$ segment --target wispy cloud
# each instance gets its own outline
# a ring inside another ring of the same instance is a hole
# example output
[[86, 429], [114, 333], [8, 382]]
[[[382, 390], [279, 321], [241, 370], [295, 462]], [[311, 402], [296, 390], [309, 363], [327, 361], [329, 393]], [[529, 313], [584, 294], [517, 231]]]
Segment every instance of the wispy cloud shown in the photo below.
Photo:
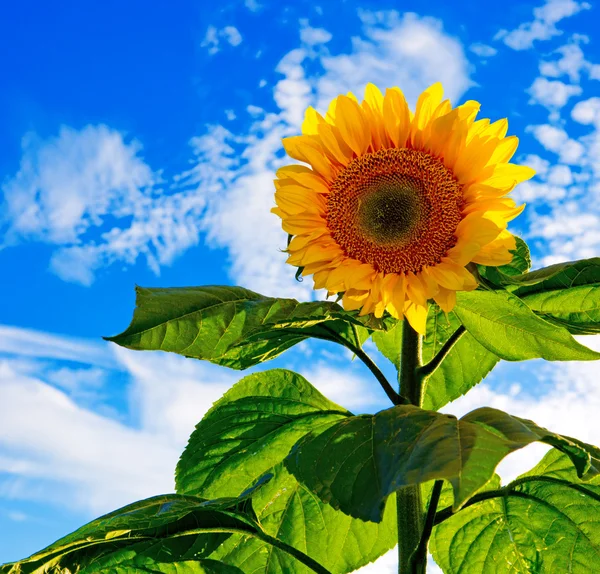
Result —
[[223, 41], [233, 47], [238, 46], [243, 40], [242, 36], [236, 27], [229, 25], [219, 29], [212, 25], [208, 27], [200, 46], [207, 49], [209, 54], [213, 55], [217, 53], [221, 50], [221, 42]]
[[491, 57], [497, 54], [497, 49], [493, 48], [493, 47], [486, 44], [480, 43], [474, 43], [469, 46], [469, 50], [476, 54], [478, 56], [482, 58], [486, 58]]
[[546, 41], [563, 33], [555, 25], [565, 18], [572, 16], [583, 10], [591, 9], [591, 5], [586, 2], [579, 2], [575, 0], [546, 0], [544, 5], [534, 8], [534, 20], [520, 24], [518, 28], [510, 31], [503, 29], [498, 32], [494, 38], [496, 40], [502, 40], [506, 45], [515, 50], [523, 50], [532, 48], [535, 41]]

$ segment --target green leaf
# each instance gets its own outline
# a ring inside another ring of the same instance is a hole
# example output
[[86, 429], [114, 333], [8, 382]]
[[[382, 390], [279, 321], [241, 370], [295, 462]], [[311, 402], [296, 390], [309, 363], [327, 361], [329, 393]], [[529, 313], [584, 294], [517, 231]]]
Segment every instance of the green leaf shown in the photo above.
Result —
[[600, 472], [600, 451], [594, 447], [543, 429], [533, 423], [490, 408], [479, 409], [458, 420], [452, 416], [403, 405], [371, 415], [351, 417], [310, 433], [296, 445], [286, 460], [287, 469], [324, 501], [350, 515], [363, 520], [380, 521], [387, 497], [400, 488], [437, 479], [448, 479], [453, 486], [455, 507], [458, 508], [483, 487], [493, 477], [496, 466], [506, 455], [535, 441], [545, 442], [570, 455], [581, 476], [592, 477]]
[[[317, 428], [324, 427], [351, 416], [349, 412], [328, 400], [299, 374], [278, 369], [254, 374], [244, 378], [225, 394], [205, 416], [195, 429], [177, 467], [176, 484], [177, 492], [208, 497], [237, 496], [266, 472], [273, 473], [275, 477], [252, 499], [258, 520], [267, 533], [305, 552], [335, 573], [349, 572], [377, 558], [396, 544], [395, 507], [392, 500], [383, 522], [378, 525], [354, 519], [324, 503], [286, 471], [282, 462], [298, 439]], [[290, 564], [291, 558], [274, 549], [262, 540], [250, 540], [242, 535], [232, 537], [211, 556], [251, 571], [273, 574], [309, 571]]]
[[41, 571], [57, 571], [100, 572], [104, 570], [114, 572], [221, 572], [225, 574], [241, 572], [235, 568], [217, 568], [213, 561], [195, 567], [190, 561], [204, 559], [212, 552], [233, 532], [257, 533], [257, 528], [250, 519], [233, 508], [241, 501], [222, 500], [208, 501], [194, 497], [169, 494], [140, 501], [98, 518], [25, 560], [3, 567], [3, 573], [25, 574]]
[[380, 352], [399, 370], [400, 366], [400, 353], [402, 341], [402, 321], [396, 321], [392, 327], [386, 331], [374, 331], [371, 337]]
[[520, 297], [527, 295], [544, 291], [559, 290], [585, 285], [597, 284], [600, 283], [600, 258], [590, 258], [592, 259], [581, 260], [556, 264], [527, 273], [521, 279], [522, 286], [521, 286], [513, 292]]
[[[383, 555], [397, 543], [395, 496], [390, 497], [381, 523], [377, 524], [352, 518], [318, 499], [309, 489], [302, 485], [280, 464], [272, 470], [276, 477], [253, 500], [261, 525], [267, 533], [280, 539], [312, 557], [333, 573], [340, 574], [351, 572]], [[285, 574], [292, 572], [299, 574], [309, 574], [310, 570], [293, 561], [288, 555], [260, 540], [238, 535], [230, 538], [212, 554], [214, 558], [238, 566], [248, 572], [271, 574]]]
[[478, 291], [466, 292], [457, 292], [457, 303], [454, 311], [469, 333], [484, 347], [501, 358], [510, 361], [516, 361], [537, 358], [543, 358], [547, 360], [595, 360], [600, 358], [600, 354], [578, 343], [566, 329], [537, 317], [531, 309], [517, 297], [505, 291]]
[[564, 327], [571, 333], [583, 335], [600, 333], [600, 284], [594, 285], [580, 286], [559, 290], [544, 291], [524, 296], [523, 301], [537, 314], [546, 320]]
[[496, 267], [491, 266], [477, 265], [477, 269], [482, 276], [492, 283], [498, 286], [502, 286], [514, 283], [518, 283], [518, 277], [527, 272], [531, 266], [531, 259], [529, 249], [524, 240], [519, 237], [515, 236], [516, 242], [516, 248], [513, 252], [513, 260], [508, 264]]
[[[423, 393], [423, 408], [431, 410], [437, 410], [464, 394], [470, 389], [484, 379], [487, 375], [498, 362], [499, 358], [484, 347], [469, 333], [465, 333], [455, 344], [450, 352], [426, 382]], [[460, 322], [454, 312], [446, 314], [436, 305], [430, 305], [427, 321], [426, 332], [423, 342], [423, 360], [426, 364], [437, 354], [447, 340], [460, 327]]]
[[475, 503], [437, 525], [430, 542], [430, 549], [436, 561], [446, 574], [465, 572], [476, 574], [491, 574], [508, 572], [550, 574], [561, 573], [586, 574], [597, 571], [600, 560], [600, 483], [598, 476], [587, 484], [578, 479], [567, 456], [552, 449], [533, 470], [496, 492], [494, 498]]
[[386, 328], [384, 322], [373, 317], [359, 318], [356, 313], [345, 312], [338, 304], [328, 301], [300, 303], [293, 299], [280, 299], [264, 296], [240, 287], [205, 286], [186, 288], [149, 289], [137, 287], [136, 307], [131, 324], [122, 334], [106, 339], [122, 346], [137, 350], [162, 350], [212, 362], [235, 369], [244, 369], [276, 357], [290, 347], [311, 336], [359, 347], [368, 336], [370, 330]]

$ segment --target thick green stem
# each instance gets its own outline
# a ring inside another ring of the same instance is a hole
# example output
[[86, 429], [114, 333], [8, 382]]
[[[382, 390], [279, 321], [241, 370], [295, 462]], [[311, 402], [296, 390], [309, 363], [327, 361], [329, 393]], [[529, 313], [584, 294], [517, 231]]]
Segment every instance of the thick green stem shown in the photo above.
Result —
[[[423, 527], [423, 507], [420, 484], [403, 488], [397, 491], [398, 556], [398, 574], [425, 574], [426, 560], [411, 560], [419, 546]], [[406, 318], [403, 322], [403, 330], [400, 369], [399, 373], [400, 395], [407, 398], [411, 404], [420, 407], [422, 402], [422, 385], [418, 370], [422, 362], [422, 338], [410, 325]]]

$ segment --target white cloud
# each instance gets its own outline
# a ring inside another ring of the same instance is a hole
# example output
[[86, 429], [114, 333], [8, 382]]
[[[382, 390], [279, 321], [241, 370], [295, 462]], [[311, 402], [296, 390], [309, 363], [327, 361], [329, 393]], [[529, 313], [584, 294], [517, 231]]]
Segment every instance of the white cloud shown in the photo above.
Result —
[[200, 46], [207, 49], [209, 54], [213, 55], [217, 53], [221, 50], [221, 40], [223, 40], [233, 47], [239, 46], [243, 39], [240, 33], [236, 27], [229, 25], [219, 29], [212, 25], [208, 27]]
[[497, 50], [491, 46], [481, 43], [474, 43], [469, 46], [469, 50], [476, 54], [478, 56], [482, 58], [492, 57], [497, 54]]
[[594, 125], [596, 129], [600, 129], [600, 97], [591, 97], [591, 98], [577, 102], [571, 112], [572, 119], [577, 122], [584, 125]]
[[539, 67], [540, 73], [545, 76], [557, 78], [563, 75], [567, 75], [572, 82], [579, 82], [581, 71], [585, 70], [589, 73], [593, 65], [585, 59], [583, 51], [577, 43], [571, 43], [557, 48], [554, 52], [562, 55], [558, 60], [540, 62]]
[[23, 154], [19, 171], [2, 186], [5, 230], [3, 242], [8, 243], [22, 239], [38, 239], [58, 245], [76, 242], [90, 228], [100, 226], [107, 215], [120, 217], [131, 212], [136, 203], [145, 200], [144, 190], [153, 185], [156, 176], [139, 156], [140, 144], [135, 141], [125, 143], [122, 134], [103, 125], [86, 127], [79, 131], [63, 126], [57, 137], [42, 140], [33, 133], [26, 134], [22, 142]]
[[529, 103], [538, 103], [550, 109], [559, 109], [565, 106], [569, 98], [582, 93], [582, 88], [577, 85], [568, 85], [558, 81], [550, 81], [542, 77], [538, 77], [527, 91], [532, 97]]
[[507, 45], [515, 50], [523, 50], [531, 48], [535, 40], [542, 41], [548, 40], [555, 36], [562, 34], [562, 31], [558, 30], [555, 25], [563, 19], [574, 15], [582, 10], [586, 10], [592, 8], [590, 4], [586, 2], [578, 2], [575, 0], [547, 0], [543, 6], [534, 8], [534, 21], [523, 23], [516, 29], [509, 31], [504, 29], [499, 31], [493, 39], [500, 39]]
[[[241, 376], [213, 365], [165, 353], [138, 353], [107, 344], [97, 345], [89, 341], [22, 329], [0, 326], [0, 429], [0, 498], [41, 500], [87, 513], [97, 514], [144, 497], [174, 490], [173, 473], [177, 461], [195, 425], [210, 407]], [[109, 404], [96, 403], [85, 407], [78, 403], [82, 391], [91, 390], [100, 392], [113, 376], [123, 377], [124, 372], [131, 381], [120, 391], [130, 406], [118, 417], [133, 419], [129, 424], [116, 419]], [[31, 357], [51, 359], [49, 363], [32, 363]], [[74, 368], [64, 360], [85, 365]]]
[[332, 37], [331, 33], [324, 29], [311, 27], [306, 19], [301, 19], [300, 22], [301, 26], [300, 31], [300, 36], [301, 42], [307, 46], [316, 46], [320, 44], [324, 44], [330, 41]]
[[547, 178], [547, 181], [551, 184], [559, 186], [570, 186], [573, 182], [573, 177], [572, 172], [569, 166], [565, 165], [556, 165], [551, 168]]
[[460, 41], [444, 32], [441, 21], [428, 17], [420, 17], [413, 13], [405, 13], [402, 17], [396, 12], [374, 12], [360, 11], [364, 27], [364, 37], [352, 37], [352, 52], [348, 54], [326, 55], [321, 58], [325, 74], [318, 79], [316, 85], [318, 110], [326, 110], [330, 100], [339, 94], [350, 90], [361, 96], [367, 83], [371, 82], [381, 87], [400, 86], [413, 107], [421, 90], [437, 81], [442, 82], [446, 95], [455, 105], [462, 94], [474, 84], [469, 78], [471, 68]]
[[244, 0], [244, 4], [247, 9], [253, 12], [256, 12], [260, 10], [262, 6], [263, 5], [259, 4], [257, 0]]
[[162, 437], [129, 428], [115, 421], [79, 407], [65, 394], [36, 378], [21, 375], [13, 370], [7, 362], [0, 360], [0, 482], [0, 496], [7, 498], [38, 498], [95, 513], [102, 512], [137, 499], [173, 489], [173, 468], [179, 453], [174, 446], [166, 443]]
[[104, 368], [115, 368], [116, 363], [111, 354], [107, 352], [108, 343], [101, 341], [84, 340], [72, 337], [58, 336], [40, 331], [4, 325], [0, 325], [0, 354], [12, 354], [24, 357], [40, 358], [44, 359], [50, 358], [82, 363]]
[[122, 134], [105, 126], [86, 126], [79, 131], [66, 127], [61, 128], [58, 136], [43, 140], [29, 133], [23, 140], [23, 154], [19, 172], [2, 186], [4, 201], [0, 231], [4, 247], [24, 241], [39, 241], [55, 246], [49, 268], [64, 280], [89, 285], [94, 281], [96, 270], [118, 261], [132, 265], [141, 255], [157, 275], [161, 266], [170, 264], [176, 256], [200, 241], [197, 221], [203, 208], [203, 201], [193, 193], [165, 193], [156, 188], [159, 178], [139, 156], [140, 144], [134, 141], [126, 143]]
[[527, 126], [526, 131], [531, 132], [538, 141], [544, 148], [557, 154], [562, 162], [566, 164], [579, 164], [586, 152], [584, 145], [578, 141], [570, 138], [564, 129], [548, 124], [540, 124], [542, 125]]

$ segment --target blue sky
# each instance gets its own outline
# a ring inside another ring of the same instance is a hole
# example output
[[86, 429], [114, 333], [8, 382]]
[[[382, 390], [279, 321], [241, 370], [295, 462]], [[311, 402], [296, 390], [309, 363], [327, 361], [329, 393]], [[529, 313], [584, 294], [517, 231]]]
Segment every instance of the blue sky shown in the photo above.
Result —
[[[482, 102], [480, 117], [509, 118], [509, 133], [521, 139], [516, 161], [537, 168], [538, 176], [516, 189], [515, 196], [529, 205], [513, 227], [529, 241], [536, 265], [600, 255], [600, 86], [599, 7], [572, 0], [500, 3], [428, 2], [371, 2], [242, 0], [228, 3], [90, 2], [24, 2], [5, 4], [0, 22], [0, 241], [0, 527], [0, 563], [25, 556], [99, 514], [136, 499], [173, 489], [173, 467], [196, 421], [240, 374], [171, 355], [129, 352], [104, 343], [99, 337], [117, 333], [128, 324], [134, 304], [134, 285], [153, 286], [239, 284], [266, 294], [311, 299], [310, 282], [296, 283], [280, 249], [286, 238], [272, 213], [274, 170], [284, 162], [280, 139], [298, 132], [304, 109], [311, 104], [322, 110], [331, 98], [350, 89], [361, 95], [366, 83], [402, 87], [412, 107], [420, 91], [439, 80], [454, 105], [471, 98]], [[590, 442], [600, 443], [600, 430], [589, 424], [600, 407], [592, 364], [503, 363], [486, 383], [448, 409], [458, 413], [487, 403]], [[356, 411], [384, 408], [386, 399], [358, 364], [342, 361], [331, 346], [309, 343], [264, 367], [295, 367], [333, 399]], [[507, 478], [532, 465], [541, 451], [532, 448], [515, 455], [502, 467]], [[393, 557], [384, 557], [377, 571], [392, 567]], [[584, 342], [600, 349], [596, 338]]]

